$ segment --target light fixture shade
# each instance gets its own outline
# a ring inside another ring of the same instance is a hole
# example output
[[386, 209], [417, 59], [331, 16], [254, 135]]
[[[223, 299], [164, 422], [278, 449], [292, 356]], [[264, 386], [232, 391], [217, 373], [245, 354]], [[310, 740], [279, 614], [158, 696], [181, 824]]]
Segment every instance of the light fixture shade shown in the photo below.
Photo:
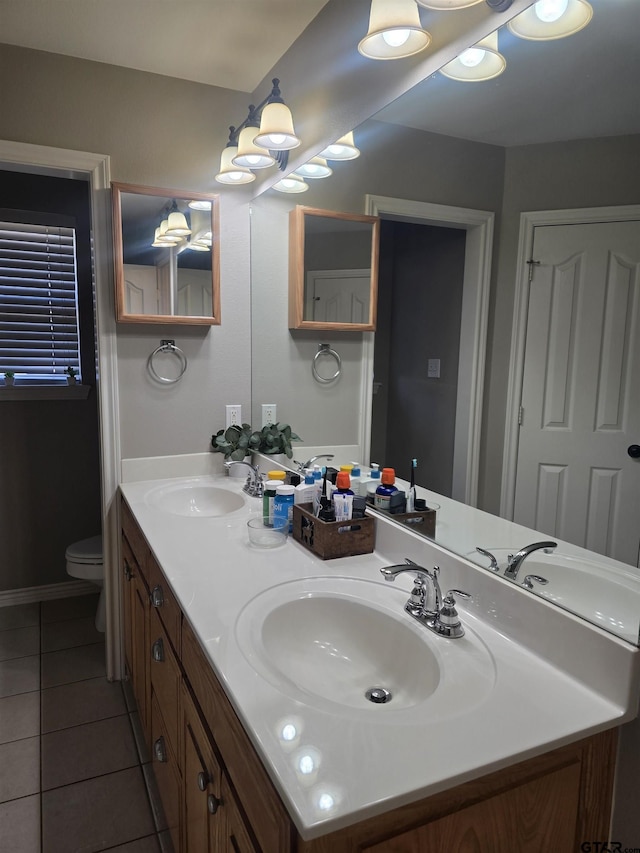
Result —
[[480, 82], [492, 79], [500, 75], [506, 69], [506, 60], [498, 50], [498, 35], [496, 31], [480, 41], [471, 48], [461, 53], [458, 57], [441, 68], [440, 73], [453, 80], [464, 82]]
[[161, 230], [159, 226], [155, 230], [155, 234], [153, 244], [152, 242], [152, 247], [163, 248], [168, 248], [173, 245], [175, 245], [175, 242], [167, 238], [161, 240]]
[[360, 156], [360, 150], [355, 146], [353, 130], [320, 152], [319, 156], [327, 160], [348, 160], [355, 159]]
[[463, 9], [483, 2], [483, 0], [415, 0], [419, 5], [431, 10], [437, 10], [441, 11]]
[[588, 0], [568, 0], [565, 11], [557, 17], [553, 14], [553, 9], [556, 4], [561, 4], [556, 8], [561, 9], [565, 6], [563, 0], [540, 0], [507, 23], [509, 30], [518, 37], [535, 41], [551, 40], [567, 37], [579, 31], [588, 25], [593, 15], [593, 10]]
[[272, 188], [280, 192], [287, 193], [301, 193], [306, 191], [309, 189], [309, 185], [299, 176], [294, 173], [292, 173], [275, 183]]
[[210, 247], [204, 243], [198, 240], [192, 240], [187, 243], [186, 248], [193, 251], [197, 251], [206, 252], [210, 251]]
[[231, 185], [237, 185], [246, 184], [254, 181], [256, 176], [249, 170], [240, 166], [234, 165], [232, 161], [238, 150], [237, 146], [229, 146], [224, 148], [221, 157], [220, 172], [215, 176], [215, 180], [222, 184]]
[[426, 48], [430, 44], [431, 38], [430, 34], [422, 28], [418, 9], [415, 0], [371, 0], [369, 28], [367, 34], [359, 43], [358, 49], [361, 54], [369, 58], [379, 60], [387, 60], [411, 56]]
[[189, 209], [198, 210], [204, 210], [209, 211], [212, 207], [212, 203], [210, 200], [202, 199], [195, 199], [188, 202]]
[[292, 115], [288, 107], [283, 103], [274, 102], [266, 105], [262, 111], [259, 131], [254, 138], [254, 144], [270, 150], [289, 150], [300, 146], [300, 140], [295, 134]]
[[233, 156], [231, 161], [233, 165], [251, 169], [258, 169], [270, 167], [276, 163], [275, 159], [270, 155], [268, 150], [255, 144], [254, 141], [257, 131], [255, 127], [248, 126], [242, 129], [239, 136], [237, 149], [237, 153]]
[[179, 211], [172, 211], [169, 215], [167, 228], [164, 236], [176, 237], [180, 238], [191, 234], [191, 230], [183, 213]]
[[180, 237], [170, 235], [167, 233], [169, 224], [167, 218], [161, 221], [159, 229], [159, 233], [157, 237], [157, 240], [161, 241], [168, 245], [174, 245], [180, 241]]
[[325, 158], [318, 156], [312, 158], [306, 163], [296, 169], [296, 173], [304, 178], [317, 179], [328, 177], [333, 174], [333, 170], [328, 166]]

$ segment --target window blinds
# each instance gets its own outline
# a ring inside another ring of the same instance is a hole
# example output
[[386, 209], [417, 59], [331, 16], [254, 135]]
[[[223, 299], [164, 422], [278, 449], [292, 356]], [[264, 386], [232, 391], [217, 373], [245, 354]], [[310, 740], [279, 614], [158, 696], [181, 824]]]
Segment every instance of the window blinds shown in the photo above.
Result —
[[70, 366], [80, 372], [75, 237], [75, 229], [71, 227], [19, 223], [0, 220], [0, 373], [11, 369], [18, 379], [54, 381], [63, 379], [66, 368]]

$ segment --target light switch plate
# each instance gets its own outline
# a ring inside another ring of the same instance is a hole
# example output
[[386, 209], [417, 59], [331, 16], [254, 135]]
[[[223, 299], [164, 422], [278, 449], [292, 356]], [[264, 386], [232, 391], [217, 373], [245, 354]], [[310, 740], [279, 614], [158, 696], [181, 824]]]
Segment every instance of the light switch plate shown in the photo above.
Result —
[[428, 359], [428, 374], [427, 374], [429, 378], [440, 378], [440, 359], [436, 358]]

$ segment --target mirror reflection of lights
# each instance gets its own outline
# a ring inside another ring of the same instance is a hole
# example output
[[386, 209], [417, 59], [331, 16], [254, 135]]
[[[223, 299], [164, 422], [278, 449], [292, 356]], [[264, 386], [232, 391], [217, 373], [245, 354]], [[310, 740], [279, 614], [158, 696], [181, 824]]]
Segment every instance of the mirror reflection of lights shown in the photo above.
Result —
[[292, 724], [286, 724], [283, 728], [281, 734], [283, 741], [289, 742], [295, 739], [297, 735], [297, 731], [296, 727]]
[[318, 802], [318, 806], [321, 810], [326, 811], [330, 810], [334, 806], [335, 802], [333, 797], [329, 793], [324, 793], [319, 797]]
[[293, 766], [300, 784], [306, 787], [315, 784], [321, 763], [321, 754], [319, 750], [312, 746], [308, 745], [300, 749], [292, 756]]
[[307, 775], [313, 772], [316, 766], [313, 758], [310, 754], [305, 754], [300, 757], [298, 761], [298, 767], [301, 773]]

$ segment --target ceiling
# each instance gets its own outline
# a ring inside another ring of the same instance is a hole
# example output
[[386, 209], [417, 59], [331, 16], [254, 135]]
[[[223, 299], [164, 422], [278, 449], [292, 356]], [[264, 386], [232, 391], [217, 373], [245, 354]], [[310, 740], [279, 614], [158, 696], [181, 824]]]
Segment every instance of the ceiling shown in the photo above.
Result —
[[506, 30], [499, 30], [499, 49], [508, 62], [505, 72], [490, 82], [460, 83], [437, 74], [419, 84], [376, 115], [376, 119], [436, 133], [505, 147], [575, 139], [640, 133], [640, 0], [590, 0], [594, 17], [585, 29], [569, 37], [552, 41], [532, 42], [514, 36]]
[[164, 75], [245, 92], [253, 92], [275, 64], [323, 7], [328, 0], [0, 0], [0, 42]]
[[[471, 84], [455, 82], [436, 73], [377, 114], [375, 119], [441, 134], [504, 146], [633, 133], [640, 133], [640, 0], [590, 0], [595, 13], [589, 27], [568, 38], [547, 42], [530, 42], [500, 31], [499, 49], [507, 59], [507, 71], [493, 81]], [[251, 93], [329, 0], [0, 0], [0, 42], [128, 67]], [[354, 33], [354, 52], [361, 33]]]

